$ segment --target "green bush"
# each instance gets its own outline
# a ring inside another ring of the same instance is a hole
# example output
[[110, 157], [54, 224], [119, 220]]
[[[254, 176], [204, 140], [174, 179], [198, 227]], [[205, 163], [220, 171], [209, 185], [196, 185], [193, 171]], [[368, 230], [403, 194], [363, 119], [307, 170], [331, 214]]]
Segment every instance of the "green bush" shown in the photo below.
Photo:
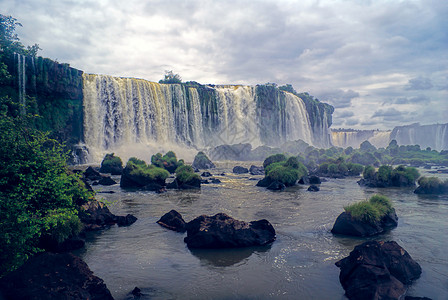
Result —
[[358, 176], [363, 172], [364, 168], [361, 164], [353, 163], [347, 163], [348, 173], [351, 176]]
[[279, 165], [274, 168], [267, 174], [270, 179], [282, 182], [286, 186], [291, 186], [295, 184], [299, 178], [299, 171], [290, 167], [286, 167], [281, 165]]
[[0, 168], [0, 243], [1, 247], [0, 256], [0, 276], [15, 269], [35, 253], [41, 251], [38, 247], [39, 238], [44, 235], [55, 235], [54, 239], [61, 240], [77, 232], [75, 224], [79, 223], [76, 203], [86, 202], [92, 195], [80, 182], [79, 175], [68, 172], [66, 165], [67, 156], [58, 142], [49, 139], [47, 135], [30, 127], [34, 119], [12, 118], [0, 113]]
[[168, 171], [163, 168], [160, 168], [153, 165], [148, 165], [142, 160], [138, 159], [134, 157], [131, 157], [125, 166], [130, 170], [129, 174], [133, 176], [140, 176], [149, 179], [153, 181], [165, 181], [170, 175]]
[[123, 169], [123, 164], [121, 158], [113, 155], [115, 154], [113, 153], [109, 154], [106, 154], [101, 164], [100, 172], [105, 173], [110, 173], [113, 168]]
[[368, 201], [363, 201], [344, 207], [345, 211], [350, 214], [353, 218], [360, 221], [369, 223], [373, 224], [381, 219], [380, 214], [378, 210], [373, 204]]
[[349, 205], [344, 207], [345, 211], [351, 215], [354, 219], [372, 224], [379, 221], [386, 215], [391, 212], [392, 212], [393, 208], [392, 204], [389, 198], [378, 194], [373, 196], [367, 201], [363, 201]]
[[286, 161], [286, 156], [283, 154], [275, 154], [266, 158], [263, 163], [263, 167], [266, 169], [270, 164], [283, 161]]
[[331, 174], [335, 174], [339, 173], [339, 166], [336, 164], [330, 164], [328, 167], [328, 173]]
[[378, 172], [378, 180], [384, 182], [388, 182], [391, 176], [392, 171], [392, 167], [384, 165], [383, 165], [379, 167]]
[[152, 156], [151, 159], [151, 163], [155, 166], [157, 167], [166, 169], [169, 173], [174, 173], [175, 171], [179, 166], [184, 164], [184, 163], [183, 159], [178, 161], [174, 152], [172, 151], [168, 151], [163, 157], [161, 153], [157, 153], [157, 154]]
[[198, 174], [194, 173], [194, 171], [192, 167], [188, 165], [182, 165], [176, 169], [176, 178], [180, 184], [189, 182], [190, 181], [194, 179], [200, 179], [200, 177]]
[[[272, 156], [271, 156], [266, 159], [267, 163], [265, 170], [266, 177], [274, 181], [279, 181], [287, 186], [291, 186], [295, 184], [300, 178], [308, 173], [306, 168], [295, 156], [287, 158], [282, 154], [277, 154]], [[283, 160], [277, 161], [279, 159], [283, 157]]]
[[372, 166], [367, 166], [364, 168], [363, 175], [364, 179], [374, 179], [375, 173], [375, 168]]
[[418, 180], [418, 184], [424, 188], [427, 189], [434, 189], [439, 187], [442, 183], [442, 182], [439, 178], [435, 177], [422, 177]]

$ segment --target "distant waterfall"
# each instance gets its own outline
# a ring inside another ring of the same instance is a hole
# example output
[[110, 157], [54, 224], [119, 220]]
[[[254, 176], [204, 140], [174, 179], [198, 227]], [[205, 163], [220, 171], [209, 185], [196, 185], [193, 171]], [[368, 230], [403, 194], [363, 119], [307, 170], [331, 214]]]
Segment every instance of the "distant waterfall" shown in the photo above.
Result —
[[399, 145], [419, 145], [423, 149], [430, 147], [431, 149], [439, 151], [444, 150], [448, 150], [448, 123], [444, 124], [421, 125], [417, 123], [409, 125], [403, 126], [398, 126], [394, 128], [391, 134], [391, 140], [395, 139]]
[[[84, 140], [95, 160], [100, 159], [105, 152], [136, 151], [138, 147], [148, 152], [147, 147], [171, 149], [201, 149], [226, 144], [249, 143], [254, 147], [268, 143], [279, 143], [284, 141], [301, 139], [313, 146], [313, 134], [308, 113], [303, 100], [293, 94], [281, 92], [283, 103], [279, 106], [273, 105], [269, 114], [274, 116], [271, 122], [276, 124], [268, 128], [263, 128], [259, 111], [259, 101], [269, 101], [269, 99], [258, 99], [256, 86], [189, 86], [182, 84], [161, 84], [139, 79], [83, 74], [84, 110]], [[271, 131], [270, 136], [274, 136], [274, 140], [267, 141], [262, 132]]]
[[373, 145], [378, 148], [384, 148], [388, 146], [390, 139], [391, 131], [363, 130], [359, 130], [357, 131], [332, 131], [331, 133], [332, 143], [334, 146], [346, 148], [348, 147], [359, 148], [361, 143], [365, 141], [369, 141]]
[[25, 98], [26, 94], [26, 74], [25, 69], [26, 65], [25, 60], [25, 56], [21, 55], [22, 54], [15, 53], [14, 57], [17, 57], [17, 66], [18, 88], [18, 93], [20, 108], [19, 108], [21, 116], [26, 114], [26, 102]]

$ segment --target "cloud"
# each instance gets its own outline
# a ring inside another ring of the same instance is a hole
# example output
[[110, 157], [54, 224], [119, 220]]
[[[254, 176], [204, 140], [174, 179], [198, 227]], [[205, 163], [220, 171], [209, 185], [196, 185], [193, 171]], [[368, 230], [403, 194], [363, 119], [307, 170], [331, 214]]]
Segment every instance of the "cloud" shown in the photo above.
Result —
[[406, 85], [406, 90], [428, 90], [432, 88], [433, 86], [431, 79], [422, 77], [418, 77], [416, 78], [410, 79], [407, 86]]
[[338, 90], [329, 91], [322, 93], [318, 93], [318, 97], [321, 101], [328, 102], [334, 106], [336, 108], [346, 108], [351, 106], [351, 102], [353, 98], [355, 98], [359, 97], [359, 93], [356, 92], [352, 90], [344, 91], [342, 89], [338, 89]]
[[400, 97], [393, 100], [392, 99], [392, 103], [399, 104], [412, 104], [425, 103], [429, 103], [430, 101], [430, 100], [427, 96], [421, 95], [413, 97]]

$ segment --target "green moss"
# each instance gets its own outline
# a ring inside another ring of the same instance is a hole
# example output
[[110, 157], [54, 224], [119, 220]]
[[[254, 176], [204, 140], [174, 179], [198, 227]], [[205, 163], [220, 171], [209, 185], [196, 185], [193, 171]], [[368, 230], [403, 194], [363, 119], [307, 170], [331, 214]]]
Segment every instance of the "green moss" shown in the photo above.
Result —
[[176, 155], [173, 151], [168, 151], [163, 157], [161, 153], [157, 153], [157, 154], [152, 156], [151, 159], [151, 163], [155, 166], [166, 169], [169, 173], [174, 173], [175, 171], [179, 166], [184, 164], [184, 160], [177, 160]]
[[[295, 157], [291, 157], [287, 159], [283, 154], [270, 156], [267, 160], [270, 158], [266, 167], [265, 170], [266, 177], [274, 181], [279, 181], [287, 186], [291, 186], [295, 184], [299, 178], [307, 174], [307, 170], [305, 166]], [[282, 161], [272, 162], [279, 159], [283, 157], [286, 158]]]
[[110, 153], [112, 154], [106, 154], [101, 164], [100, 172], [105, 173], [110, 173], [111, 169], [115, 168], [122, 169], [123, 166], [122, 161], [120, 157], [114, 156], [114, 153]]
[[130, 169], [130, 175], [144, 177], [149, 179], [153, 181], [163, 181], [169, 177], [169, 172], [162, 168], [157, 167], [153, 165], [148, 166], [145, 162], [134, 157], [131, 157], [127, 163], [126, 167]]
[[392, 204], [389, 198], [381, 195], [374, 195], [367, 201], [363, 201], [349, 205], [344, 207], [345, 211], [351, 215], [354, 219], [372, 224], [381, 220], [382, 218], [393, 210]]
[[286, 156], [283, 154], [275, 154], [266, 158], [263, 163], [263, 167], [266, 169], [270, 164], [283, 161], [286, 161]]

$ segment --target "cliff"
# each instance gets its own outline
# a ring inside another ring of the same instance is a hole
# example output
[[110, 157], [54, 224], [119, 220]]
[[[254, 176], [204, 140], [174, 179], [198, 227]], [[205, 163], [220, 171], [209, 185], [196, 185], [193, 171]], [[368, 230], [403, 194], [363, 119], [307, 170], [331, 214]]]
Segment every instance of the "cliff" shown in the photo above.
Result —
[[444, 124], [421, 125], [419, 123], [403, 126], [398, 126], [393, 129], [391, 133], [390, 140], [396, 140], [399, 145], [419, 145], [423, 149], [429, 147], [433, 150], [441, 151], [442, 150], [448, 150], [448, 123]]

